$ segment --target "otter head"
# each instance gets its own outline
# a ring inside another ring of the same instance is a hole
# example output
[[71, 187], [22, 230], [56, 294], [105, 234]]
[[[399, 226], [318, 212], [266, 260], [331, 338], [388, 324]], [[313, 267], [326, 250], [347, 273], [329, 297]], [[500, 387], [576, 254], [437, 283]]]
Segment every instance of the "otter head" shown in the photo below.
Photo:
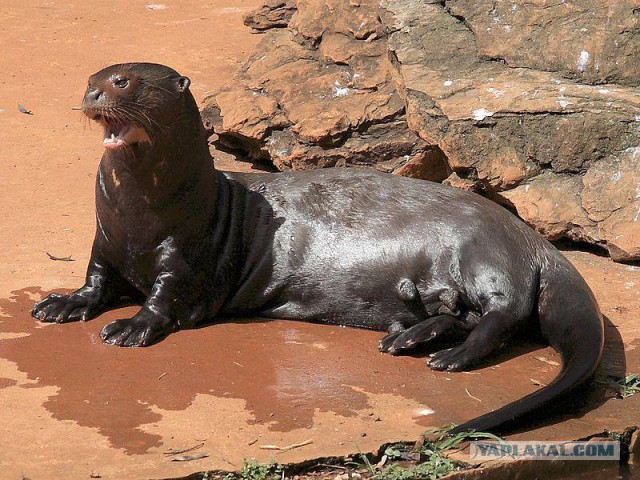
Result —
[[85, 115], [101, 124], [104, 129], [104, 146], [111, 151], [126, 148], [132, 149], [141, 144], [153, 144], [163, 135], [168, 135], [178, 122], [199, 122], [199, 115], [196, 103], [188, 89], [191, 81], [167, 66], [148, 63], [129, 63], [110, 66], [96, 73], [89, 78], [87, 89], [82, 104], [82, 109]]

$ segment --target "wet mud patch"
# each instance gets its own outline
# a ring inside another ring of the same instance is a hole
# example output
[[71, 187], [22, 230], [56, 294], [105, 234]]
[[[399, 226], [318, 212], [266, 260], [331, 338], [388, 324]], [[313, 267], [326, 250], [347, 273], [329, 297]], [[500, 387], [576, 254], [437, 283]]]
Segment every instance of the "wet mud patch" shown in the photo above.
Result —
[[[5, 316], [0, 324], [0, 357], [15, 363], [31, 382], [17, 387], [35, 388], [54, 385], [58, 391], [43, 404], [55, 419], [97, 429], [113, 446], [130, 454], [141, 454], [163, 445], [163, 437], [146, 432], [143, 426], [159, 422], [163, 417], [157, 410], [186, 410], [199, 394], [243, 400], [254, 424], [261, 424], [271, 430], [283, 432], [312, 427], [316, 411], [330, 412], [343, 417], [354, 417], [371, 408], [368, 395], [387, 394], [419, 402], [425, 409], [407, 412], [417, 424], [426, 427], [458, 423], [522, 397], [549, 382], [558, 373], [560, 358], [550, 349], [529, 349], [521, 356], [468, 373], [431, 372], [420, 357], [394, 357], [378, 353], [377, 344], [384, 333], [299, 322], [264, 320], [233, 320], [175, 333], [152, 347], [127, 349], [102, 344], [98, 334], [104, 324], [135, 314], [136, 306], [109, 312], [90, 322], [59, 325], [43, 325], [30, 317], [33, 300], [50, 294], [35, 286], [12, 292], [9, 299], [0, 299], [0, 309]], [[0, 381], [0, 388], [16, 387], [14, 383]]]

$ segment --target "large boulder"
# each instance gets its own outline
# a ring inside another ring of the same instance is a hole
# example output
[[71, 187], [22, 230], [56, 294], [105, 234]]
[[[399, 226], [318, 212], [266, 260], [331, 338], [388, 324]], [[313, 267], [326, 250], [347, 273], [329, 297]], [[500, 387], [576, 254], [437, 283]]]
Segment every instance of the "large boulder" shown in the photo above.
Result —
[[[296, 7], [287, 28], [269, 29], [253, 54], [227, 87], [213, 94], [203, 112], [205, 123], [221, 145], [242, 151], [253, 160], [269, 161], [281, 170], [347, 165], [367, 165], [398, 174], [445, 182], [482, 193], [512, 209], [550, 239], [567, 238], [603, 246], [618, 260], [640, 260], [640, 168], [640, 77], [640, 12], [635, 1], [552, 1], [389, 0], [289, 0]], [[266, 4], [263, 9], [282, 9], [283, 1]]]
[[[227, 148], [241, 151], [252, 160], [267, 160], [280, 170], [294, 170], [347, 165], [377, 166], [382, 170], [441, 181], [450, 174], [446, 161], [438, 148], [421, 139], [408, 128], [404, 101], [396, 90], [388, 58], [385, 27], [376, 15], [377, 3], [371, 1], [331, 2], [299, 1], [288, 29], [274, 29], [281, 24], [275, 20], [273, 29], [267, 32], [253, 54], [229, 84], [211, 96], [203, 112], [205, 124], [215, 136], [215, 141]], [[254, 27], [268, 25], [266, 18], [281, 18], [275, 14], [283, 11], [283, 2], [272, 1], [245, 18]]]

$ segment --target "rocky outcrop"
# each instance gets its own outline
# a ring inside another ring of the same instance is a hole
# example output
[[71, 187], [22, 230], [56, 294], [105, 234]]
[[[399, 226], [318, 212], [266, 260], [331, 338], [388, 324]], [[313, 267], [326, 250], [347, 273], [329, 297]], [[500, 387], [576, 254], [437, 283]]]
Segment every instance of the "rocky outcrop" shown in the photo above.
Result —
[[295, 3], [291, 0], [267, 0], [263, 6], [256, 10], [244, 16], [244, 24], [250, 27], [257, 32], [267, 30], [274, 28], [283, 28], [287, 26], [293, 15], [296, 11]]
[[[351, 165], [376, 166], [382, 170], [441, 181], [449, 175], [450, 169], [438, 148], [421, 139], [409, 129], [405, 113], [405, 103], [396, 90], [388, 58], [385, 27], [376, 15], [377, 4], [373, 1], [320, 3], [298, 2], [298, 10], [287, 29], [269, 31], [233, 81], [211, 97], [203, 112], [204, 123], [216, 136], [219, 145], [244, 152], [251, 160], [268, 160], [281, 170]], [[281, 8], [281, 2], [271, 2], [258, 10], [261, 19]], [[246, 18], [257, 18], [256, 13]]]
[[562, 176], [550, 172], [546, 172], [511, 190], [502, 193], [515, 207], [521, 217], [551, 239], [567, 237], [578, 241], [594, 243], [594, 239], [605, 245], [614, 259], [625, 261], [640, 258], [640, 242], [638, 226], [640, 219], [640, 148], [634, 147], [592, 165], [583, 176]]
[[445, 4], [448, 12], [462, 21], [474, 34], [480, 59], [503, 61], [509, 67], [526, 68], [556, 72], [567, 78], [593, 84], [610, 83], [636, 86], [640, 85], [640, 40], [638, 20], [640, 16], [640, 5], [637, 1], [585, 0], [555, 1], [508, 1], [446, 0]]
[[[355, 164], [370, 165], [389, 172], [440, 181], [480, 192], [515, 209], [521, 217], [552, 240], [563, 237], [604, 246], [618, 260], [640, 259], [640, 88], [640, 10], [632, 0], [614, 2], [582, 0], [558, 2], [434, 0], [294, 0], [296, 10], [285, 29], [270, 30], [230, 85], [212, 96], [202, 116], [220, 144], [243, 151], [252, 159], [269, 160], [280, 170]], [[263, 8], [279, 9], [282, 2], [272, 2]]]
[[[622, 78], [632, 83], [631, 72], [620, 65], [602, 63], [600, 68], [570, 70], [568, 63], [550, 63], [547, 68], [557, 67], [559, 71], [553, 72], [534, 69], [547, 56], [559, 58], [543, 44], [535, 57], [530, 49], [520, 49], [521, 39], [513, 31], [528, 32], [525, 27], [534, 21], [530, 16], [499, 14], [501, 1], [491, 8], [484, 2], [447, 2], [444, 7], [438, 2], [427, 5], [408, 0], [387, 0], [383, 2], [386, 22], [394, 30], [387, 41], [398, 81], [398, 92], [403, 92], [410, 128], [430, 144], [438, 145], [454, 173], [481, 184], [493, 198], [511, 204], [522, 218], [551, 239], [564, 237], [605, 246], [616, 260], [640, 259], [640, 224], [635, 214], [640, 208], [640, 173], [636, 166], [637, 147], [640, 143], [640, 89], [619, 84], [593, 85], [584, 83], [598, 74]], [[494, 49], [501, 48], [508, 61], [497, 61], [497, 52], [489, 52], [487, 36], [498, 30]], [[493, 25], [489, 28], [477, 11], [483, 3]], [[528, 5], [523, 2], [509, 2], [511, 14]], [[567, 20], [549, 16], [543, 25]], [[593, 5], [592, 10], [605, 9], [606, 4]], [[504, 36], [512, 31], [514, 39], [507, 41]], [[633, 15], [630, 1], [626, 13]], [[626, 46], [633, 45], [633, 39], [626, 39]]]

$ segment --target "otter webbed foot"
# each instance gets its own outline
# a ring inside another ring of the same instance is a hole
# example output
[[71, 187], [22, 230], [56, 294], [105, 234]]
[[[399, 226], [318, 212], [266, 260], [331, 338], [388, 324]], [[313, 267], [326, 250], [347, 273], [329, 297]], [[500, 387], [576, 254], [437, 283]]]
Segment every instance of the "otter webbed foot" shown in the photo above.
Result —
[[394, 342], [397, 338], [402, 332], [395, 332], [387, 335], [380, 340], [379, 344], [379, 348], [380, 352], [385, 353], [389, 352], [389, 350], [392, 346]]
[[393, 355], [398, 355], [417, 348], [426, 343], [435, 340], [441, 340], [445, 338], [450, 338], [453, 334], [458, 333], [463, 329], [460, 326], [461, 320], [450, 315], [439, 315], [423, 321], [396, 335], [392, 340], [386, 351]]
[[402, 354], [406, 351], [414, 349], [428, 342], [435, 340], [441, 340], [447, 337], [451, 337], [452, 334], [459, 331], [458, 326], [460, 319], [447, 315], [439, 315], [423, 321], [408, 329], [398, 336], [389, 350], [389, 353], [396, 355]]
[[143, 308], [140, 312], [130, 319], [117, 320], [104, 326], [100, 333], [100, 336], [104, 343], [120, 346], [129, 347], [138, 347], [147, 346], [153, 343], [178, 329], [177, 323], [166, 317], [154, 313]]
[[63, 323], [80, 320], [85, 321], [92, 319], [96, 317], [105, 310], [105, 305], [96, 296], [89, 293], [80, 293], [76, 292], [69, 295], [65, 295], [54, 293], [48, 296], [34, 305], [31, 314], [34, 318], [43, 322], [48, 322]]
[[434, 370], [460, 371], [479, 363], [498, 350], [512, 337], [517, 330], [517, 326], [522, 319], [512, 316], [508, 313], [504, 313], [500, 311], [488, 311], [480, 319], [471, 315], [472, 324], [479, 321], [462, 344], [456, 347], [440, 351], [432, 355], [427, 365]]

